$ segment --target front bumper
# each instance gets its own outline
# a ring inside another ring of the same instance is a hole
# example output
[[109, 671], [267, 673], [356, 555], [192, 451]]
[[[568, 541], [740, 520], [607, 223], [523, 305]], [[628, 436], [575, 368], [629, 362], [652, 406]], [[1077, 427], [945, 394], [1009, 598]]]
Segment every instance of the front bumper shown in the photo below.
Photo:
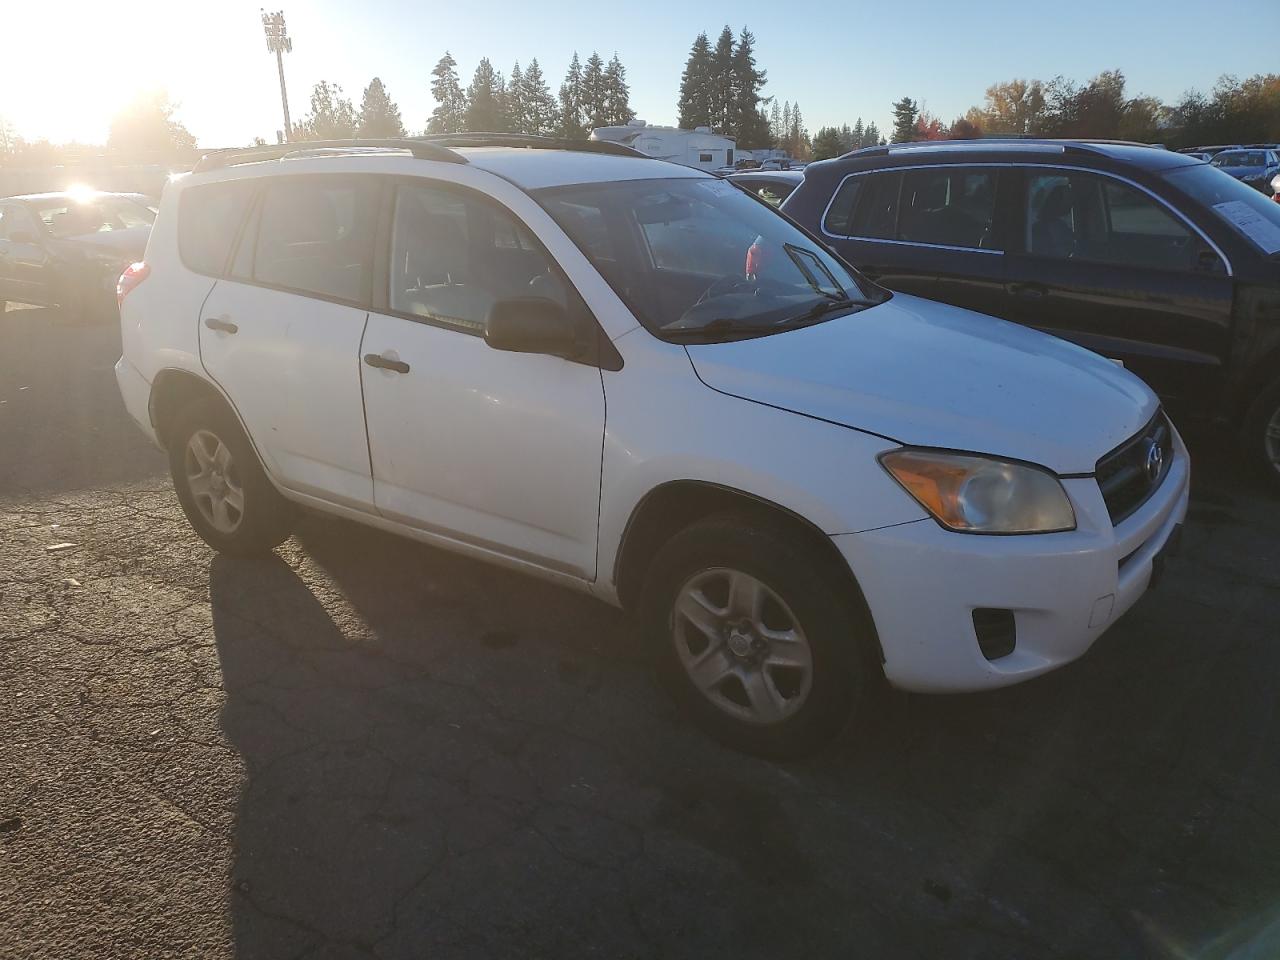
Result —
[[[1032, 678], [1078, 658], [1148, 589], [1161, 552], [1187, 514], [1191, 465], [1181, 438], [1174, 432], [1175, 459], [1159, 489], [1139, 509], [1114, 528], [1094, 478], [1063, 480], [1077, 514], [1077, 529], [1066, 533], [1008, 536], [982, 536], [949, 532], [930, 519], [832, 538], [860, 582], [878, 632], [887, 679], [901, 689], [924, 692], [959, 692], [996, 688]], [[1013, 653], [988, 661], [979, 646], [972, 614], [977, 607], [1013, 610], [1017, 636]]]
[[159, 441], [151, 421], [149, 406], [151, 388], [150, 384], [143, 376], [123, 355], [116, 363], [114, 368], [121, 395], [127, 411], [140, 428], [152, 442], [159, 446]]

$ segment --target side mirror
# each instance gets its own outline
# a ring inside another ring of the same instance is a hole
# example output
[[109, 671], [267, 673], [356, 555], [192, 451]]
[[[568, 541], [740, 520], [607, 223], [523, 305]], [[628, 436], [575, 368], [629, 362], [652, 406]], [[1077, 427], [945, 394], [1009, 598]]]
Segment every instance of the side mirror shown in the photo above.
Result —
[[38, 241], [35, 235], [31, 232], [27, 230], [15, 230], [8, 236], [11, 243], [36, 244]]
[[518, 297], [498, 301], [491, 306], [486, 322], [484, 336], [486, 343], [494, 349], [515, 352], [544, 354], [571, 359], [581, 356], [584, 351], [576, 327], [563, 307], [550, 299], [539, 297]]

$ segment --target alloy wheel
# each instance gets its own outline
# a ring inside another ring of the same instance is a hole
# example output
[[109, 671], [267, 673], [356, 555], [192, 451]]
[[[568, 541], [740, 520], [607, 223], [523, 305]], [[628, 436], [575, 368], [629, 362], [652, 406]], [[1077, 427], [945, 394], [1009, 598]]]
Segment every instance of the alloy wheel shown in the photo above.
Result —
[[187, 444], [184, 460], [187, 485], [197, 508], [206, 521], [219, 533], [229, 535], [235, 533], [244, 517], [244, 494], [238, 470], [229, 448], [218, 436], [205, 428], [192, 434]]
[[783, 599], [766, 584], [747, 573], [729, 568], [712, 568], [695, 574], [678, 590], [672, 614], [672, 637], [678, 657], [692, 683], [708, 701], [733, 718], [757, 725], [774, 725], [797, 713], [809, 696], [813, 678], [813, 651], [799, 621]]

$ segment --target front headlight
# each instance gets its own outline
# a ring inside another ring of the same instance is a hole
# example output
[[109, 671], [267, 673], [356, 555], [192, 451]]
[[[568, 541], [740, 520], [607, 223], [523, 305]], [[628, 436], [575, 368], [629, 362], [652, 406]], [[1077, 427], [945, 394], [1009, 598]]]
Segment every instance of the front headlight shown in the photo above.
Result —
[[1046, 469], [987, 457], [932, 450], [903, 448], [883, 454], [879, 460], [889, 473], [945, 528], [958, 532], [1007, 534], [1056, 532], [1074, 530], [1076, 525], [1073, 508], [1059, 480]]

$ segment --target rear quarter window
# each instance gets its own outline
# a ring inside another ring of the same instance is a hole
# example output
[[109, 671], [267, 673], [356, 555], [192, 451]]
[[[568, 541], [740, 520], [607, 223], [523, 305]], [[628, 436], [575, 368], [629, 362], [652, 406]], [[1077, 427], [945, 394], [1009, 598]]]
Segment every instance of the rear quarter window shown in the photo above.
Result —
[[253, 194], [253, 184], [245, 181], [191, 186], [184, 191], [180, 201], [178, 239], [181, 260], [188, 269], [210, 276], [224, 276], [231, 250]]

